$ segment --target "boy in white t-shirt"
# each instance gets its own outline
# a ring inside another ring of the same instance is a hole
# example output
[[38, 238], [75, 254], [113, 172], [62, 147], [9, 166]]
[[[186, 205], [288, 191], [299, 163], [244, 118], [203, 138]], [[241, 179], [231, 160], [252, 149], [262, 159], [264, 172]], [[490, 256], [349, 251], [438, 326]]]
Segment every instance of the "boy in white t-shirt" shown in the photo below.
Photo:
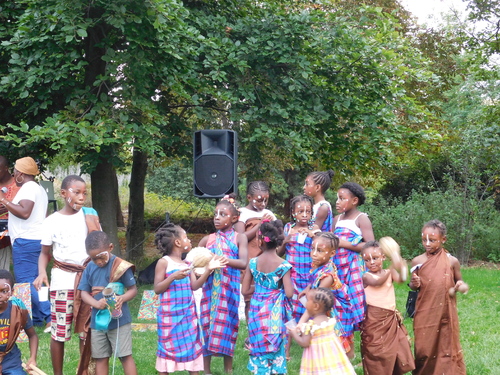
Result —
[[[43, 225], [44, 229], [42, 240], [42, 252], [39, 259], [39, 276], [35, 281], [35, 285], [38, 289], [43, 285], [49, 285], [46, 269], [50, 258], [51, 249], [54, 259], [54, 263], [51, 273], [50, 293], [52, 322], [51, 327], [51, 342], [50, 346], [54, 375], [63, 375], [64, 343], [71, 339], [71, 330], [72, 322], [76, 319], [78, 312], [74, 310], [75, 295], [79, 280], [87, 262], [88, 258], [85, 246], [85, 241], [87, 234], [95, 230], [101, 230], [97, 215], [95, 210], [83, 207], [87, 194], [85, 181], [80, 177], [73, 174], [64, 179], [61, 185], [61, 194], [66, 204], [62, 209], [46, 218]], [[82, 333], [75, 328], [75, 332]]]

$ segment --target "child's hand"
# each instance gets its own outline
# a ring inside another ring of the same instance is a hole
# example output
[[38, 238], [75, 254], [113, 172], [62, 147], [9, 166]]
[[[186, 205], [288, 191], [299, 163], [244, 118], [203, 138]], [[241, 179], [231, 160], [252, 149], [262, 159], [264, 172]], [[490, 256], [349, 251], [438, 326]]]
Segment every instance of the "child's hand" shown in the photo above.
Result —
[[264, 214], [261, 220], [261, 223], [265, 221], [273, 221], [273, 218], [271, 214], [267, 213], [265, 214]]
[[412, 273], [411, 282], [412, 286], [416, 289], [420, 288], [421, 284], [421, 282], [420, 278], [416, 273]]
[[208, 271], [212, 271], [218, 268], [225, 268], [228, 262], [227, 258], [223, 256], [214, 256], [207, 266]]
[[463, 294], [467, 294], [467, 293], [469, 290], [469, 286], [462, 280], [458, 280], [455, 285], [455, 290]]
[[[26, 365], [26, 369], [29, 374], [33, 374], [36, 372], [32, 372], [33, 370], [32, 365], [36, 367], [37, 364], [35, 359], [31, 359], [31, 358], [27, 361]], [[1, 370], [0, 373], [1, 375]]]
[[46, 273], [42, 274], [39, 274], [39, 275], [33, 282], [34, 287], [38, 290], [43, 286], [49, 286], [49, 283], [48, 278]]
[[189, 275], [189, 274], [191, 270], [189, 268], [184, 270], [179, 270], [170, 275], [170, 278], [171, 276], [173, 280], [180, 280], [184, 278]]
[[123, 302], [123, 297], [118, 295], [116, 295], [115, 300], [116, 298], [115, 309], [116, 310], [120, 310], [122, 307], [124, 300]]
[[95, 305], [93, 307], [99, 310], [102, 310], [107, 308], [108, 306], [105, 298], [101, 298], [100, 300], [96, 300]]

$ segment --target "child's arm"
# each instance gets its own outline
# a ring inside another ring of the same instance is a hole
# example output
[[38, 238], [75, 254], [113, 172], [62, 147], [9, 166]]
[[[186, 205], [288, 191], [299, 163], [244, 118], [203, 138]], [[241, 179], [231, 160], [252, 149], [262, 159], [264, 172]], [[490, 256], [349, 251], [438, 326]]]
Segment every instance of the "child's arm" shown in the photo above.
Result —
[[154, 291], [156, 294], [160, 294], [166, 291], [172, 282], [173, 281], [182, 279], [189, 275], [190, 271], [189, 269], [175, 271], [166, 278], [165, 277], [167, 267], [168, 263], [166, 259], [163, 258], [159, 259], [155, 268], [154, 287]]
[[329, 209], [327, 204], [324, 204], [319, 207], [315, 220], [315, 224], [319, 227], [317, 228], [322, 228], [323, 225], [327, 218]]
[[82, 301], [90, 306], [99, 310], [103, 310], [103, 309], [107, 308], [107, 304], [105, 298], [101, 298], [100, 300], [96, 300], [90, 293], [84, 290], [81, 290], [81, 295]]
[[39, 339], [33, 326], [25, 330], [27, 337], [28, 335], [29, 343], [30, 355], [29, 359], [27, 363], [28, 369], [32, 365], [37, 366], [36, 361], [38, 346]]
[[400, 270], [397, 269], [394, 263], [391, 263], [391, 265], [389, 269], [392, 277], [393, 282], [400, 283], [404, 282], [403, 276], [400, 272], [407, 272], [406, 263], [405, 259], [401, 259], [402, 264], [399, 266]]
[[50, 259], [50, 255], [52, 247], [46, 245], [42, 245], [41, 254], [40, 252], [38, 263], [38, 277], [34, 280], [33, 285], [37, 290], [44, 285], [49, 287], [49, 283], [46, 270]]
[[209, 276], [215, 269], [220, 268], [224, 268], [227, 264], [227, 258], [223, 257], [214, 256], [207, 266], [206, 270], [203, 274], [197, 277], [194, 271], [190, 272], [191, 289], [194, 291], [199, 289], [205, 283]]
[[388, 270], [384, 269], [383, 271], [385, 271], [380, 275], [376, 275], [370, 272], [369, 271], [364, 274], [363, 275], [362, 280], [363, 278], [363, 285], [364, 287], [371, 286], [375, 287], [383, 285], [387, 280], [390, 274], [392, 273]]
[[282, 279], [285, 292], [285, 294], [288, 298], [292, 298], [294, 293], [294, 287], [293, 283], [291, 279], [290, 270], [286, 272]]
[[303, 334], [301, 330], [300, 325], [295, 328], [296, 329], [288, 330], [290, 334], [301, 347], [306, 348], [310, 346], [312, 336], [310, 335], [312, 334]]
[[[452, 256], [450, 259], [451, 266], [454, 273], [455, 289], [456, 290], [458, 290], [459, 286], [463, 285], [465, 283], [462, 278], [460, 266], [460, 264], [457, 258]], [[467, 293], [469, 289], [467, 285], [466, 286], [465, 290], [460, 290], [460, 292], [465, 293]]]
[[243, 234], [239, 233], [241, 234], [237, 234], [238, 255], [238, 259], [227, 259], [227, 265], [230, 267], [238, 269], [245, 269], [247, 265], [247, 246], [248, 242], [247, 237]]
[[198, 247], [206, 247], [208, 241], [208, 237], [210, 236], [206, 236], [202, 238], [198, 244]]
[[244, 295], [248, 295], [254, 293], [254, 288], [256, 287], [252, 286], [253, 280], [253, 276], [248, 265], [246, 269], [244, 277], [242, 283], [242, 288], [241, 293]]
[[277, 248], [277, 255], [281, 257], [285, 254], [286, 246], [290, 241], [291, 235], [290, 237], [290, 233], [287, 235], [286, 235], [284, 240], [282, 244], [282, 245]]

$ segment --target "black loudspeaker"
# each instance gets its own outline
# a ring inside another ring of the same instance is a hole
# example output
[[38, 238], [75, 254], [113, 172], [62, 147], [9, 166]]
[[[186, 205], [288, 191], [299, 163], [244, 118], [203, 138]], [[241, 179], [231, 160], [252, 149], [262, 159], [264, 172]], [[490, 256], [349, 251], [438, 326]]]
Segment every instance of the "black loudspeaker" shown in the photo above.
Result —
[[201, 130], [195, 132], [193, 141], [194, 147], [194, 196], [202, 198], [220, 198], [227, 194], [237, 191], [237, 132], [229, 130]]

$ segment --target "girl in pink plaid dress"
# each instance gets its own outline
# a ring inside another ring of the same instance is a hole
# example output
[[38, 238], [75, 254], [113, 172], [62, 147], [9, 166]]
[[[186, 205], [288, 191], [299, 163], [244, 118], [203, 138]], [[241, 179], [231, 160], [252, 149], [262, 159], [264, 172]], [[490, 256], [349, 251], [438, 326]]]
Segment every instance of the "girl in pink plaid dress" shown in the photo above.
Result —
[[[351, 312], [342, 314], [339, 318], [341, 324], [345, 332], [345, 338], [353, 342], [354, 330], [358, 329], [358, 324], [364, 319], [365, 303], [364, 289], [362, 279], [362, 275], [364, 272], [364, 263], [360, 255], [360, 252], [365, 242], [374, 241], [374, 236], [371, 222], [367, 214], [359, 211], [358, 206], [362, 205], [366, 199], [363, 188], [355, 183], [349, 182], [344, 184], [338, 189], [337, 196], [336, 208], [339, 213], [334, 220], [334, 233], [339, 239], [339, 247], [333, 259], [337, 270], [340, 281], [347, 286], [347, 291], [352, 307]], [[354, 357], [353, 345], [351, 345], [351, 351], [347, 353], [350, 358]]]
[[159, 229], [156, 234], [155, 243], [164, 256], [158, 262], [155, 270], [154, 289], [155, 293], [160, 295], [160, 303], [158, 311], [158, 344], [156, 368], [160, 375], [166, 375], [173, 372], [186, 370], [192, 375], [197, 375], [203, 368], [202, 345], [200, 327], [195, 305], [193, 290], [200, 288], [214, 269], [224, 267], [226, 261], [218, 257], [214, 257], [207, 266], [207, 270], [197, 279], [187, 263], [182, 259], [182, 255], [191, 250], [191, 242], [187, 237], [186, 232], [180, 227], [170, 223]]
[[231, 374], [235, 345], [238, 333], [239, 321], [238, 310], [240, 298], [240, 270], [245, 269], [247, 264], [247, 237], [243, 234], [238, 234], [232, 227], [237, 222], [239, 215], [238, 208], [234, 199], [234, 194], [221, 199], [216, 206], [214, 216], [214, 224], [217, 232], [205, 237], [200, 241], [199, 246], [206, 247], [216, 255], [220, 256], [227, 261], [227, 268], [216, 270], [208, 279], [203, 288], [203, 295], [200, 306], [203, 341], [204, 369], [205, 374], [211, 374], [211, 356], [222, 356], [224, 360], [224, 371]]

